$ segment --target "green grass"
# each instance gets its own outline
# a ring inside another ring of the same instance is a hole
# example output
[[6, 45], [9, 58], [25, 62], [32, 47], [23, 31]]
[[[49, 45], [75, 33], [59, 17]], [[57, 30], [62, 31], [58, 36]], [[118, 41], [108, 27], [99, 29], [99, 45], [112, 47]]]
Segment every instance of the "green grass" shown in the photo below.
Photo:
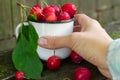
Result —
[[119, 32], [115, 32], [115, 33], [109, 35], [114, 39], [119, 38], [120, 38], [120, 31]]
[[5, 78], [5, 77], [10, 75], [14, 73], [14, 72], [13, 68], [8, 66], [0, 65], [0, 80], [1, 78]]

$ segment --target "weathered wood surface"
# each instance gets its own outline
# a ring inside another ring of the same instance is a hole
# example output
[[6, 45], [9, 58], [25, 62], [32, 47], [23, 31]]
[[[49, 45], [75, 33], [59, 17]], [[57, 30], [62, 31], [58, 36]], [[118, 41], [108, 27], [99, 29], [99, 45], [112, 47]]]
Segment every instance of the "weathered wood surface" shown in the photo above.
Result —
[[11, 4], [10, 0], [9, 1], [7, 0], [0, 0], [0, 11], [1, 9], [0, 14], [0, 39], [5, 39], [5, 38], [13, 36], [12, 35], [12, 29], [13, 31], [12, 27], [12, 23], [11, 18], [12, 18], [11, 13], [11, 6], [10, 2]]
[[[77, 64], [73, 63], [69, 58], [64, 60], [63, 59], [62, 64], [59, 70], [55, 71], [51, 71], [44, 67], [43, 74], [42, 73], [42, 78], [39, 80], [74, 80], [74, 72], [76, 68], [81, 67], [85, 67], [89, 68], [92, 73], [92, 77], [91, 80], [107, 80], [107, 78], [106, 78], [102, 75], [100, 73], [96, 67], [89, 63], [85, 61], [84, 61], [79, 64]], [[15, 80], [14, 73], [15, 73], [15, 69], [13, 65], [12, 66], [11, 51], [10, 51], [5, 54], [7, 55], [1, 55], [5, 58], [0, 57], [0, 61], [2, 61], [2, 64], [0, 64], [0, 79], [7, 80]], [[4, 65], [4, 69], [3, 67]], [[30, 78], [29, 80], [31, 80]], [[44, 62], [43, 63], [44, 65]]]

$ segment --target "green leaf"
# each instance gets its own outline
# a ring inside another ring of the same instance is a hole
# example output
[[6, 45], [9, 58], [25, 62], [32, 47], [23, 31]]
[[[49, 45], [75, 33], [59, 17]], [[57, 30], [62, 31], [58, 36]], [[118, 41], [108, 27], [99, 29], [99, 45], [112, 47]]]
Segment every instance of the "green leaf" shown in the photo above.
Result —
[[28, 22], [28, 25], [26, 25], [22, 24], [22, 32], [20, 32], [17, 42], [17, 43], [12, 55], [13, 62], [16, 68], [17, 69], [24, 72], [27, 78], [38, 79], [41, 77], [42, 69], [43, 71], [43, 66], [40, 60], [36, 51], [38, 44], [37, 45], [38, 35], [34, 27], [31, 23]]
[[20, 33], [19, 35], [19, 39], [15, 48], [12, 55], [13, 62], [16, 68], [17, 69], [24, 72], [27, 78], [38, 79], [40, 79], [43, 67], [43, 66], [40, 60], [39, 59], [37, 52], [32, 48], [28, 41], [23, 34], [24, 33]]
[[32, 46], [35, 51], [37, 48], [38, 42], [37, 44], [38, 39], [38, 35], [33, 25], [29, 22], [28, 21], [28, 25], [24, 25], [24, 23], [22, 27], [22, 32], [25, 36], [29, 42], [31, 46]]
[[28, 16], [28, 20], [35, 21], [37, 21], [37, 17], [36, 14], [31, 14]]
[[22, 32], [24, 36], [25, 36], [28, 41], [29, 41], [29, 25], [26, 25], [22, 24]]
[[34, 27], [30, 22], [29, 24], [29, 40], [32, 47], [36, 50], [38, 45], [38, 35]]

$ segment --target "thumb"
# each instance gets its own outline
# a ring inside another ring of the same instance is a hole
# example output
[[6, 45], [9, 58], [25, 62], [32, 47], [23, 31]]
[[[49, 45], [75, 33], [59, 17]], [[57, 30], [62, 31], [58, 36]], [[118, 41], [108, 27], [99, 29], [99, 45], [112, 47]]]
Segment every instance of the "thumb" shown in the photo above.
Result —
[[70, 42], [72, 42], [71, 35], [70, 33], [70, 35], [60, 36], [47, 36], [39, 38], [38, 43], [38, 45], [44, 48], [53, 49], [60, 48], [67, 47], [71, 48], [72, 43]]

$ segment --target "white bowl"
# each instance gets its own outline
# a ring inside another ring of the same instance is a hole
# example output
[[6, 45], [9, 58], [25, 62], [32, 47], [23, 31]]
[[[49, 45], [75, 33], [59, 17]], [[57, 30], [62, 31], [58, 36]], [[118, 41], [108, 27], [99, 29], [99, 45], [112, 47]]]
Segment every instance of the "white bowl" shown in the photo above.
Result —
[[[35, 29], [38, 34], [39, 37], [46, 36], [58, 36], [67, 35], [73, 32], [73, 22], [74, 24], [73, 19], [71, 19], [71, 20], [59, 22], [54, 23], [52, 22], [38, 22], [30, 21], [30, 23], [32, 23]], [[41, 59], [45, 61], [49, 58], [49, 57], [54, 55], [54, 50], [46, 49], [39, 46], [38, 45], [37, 51], [40, 58]], [[67, 48], [59, 48], [61, 49], [56, 49], [55, 51], [55, 55], [61, 58], [61, 59], [65, 59], [66, 58], [70, 55], [71, 51], [71, 49]], [[18, 36], [18, 32], [20, 27], [20, 23], [16, 28], [16, 36]], [[27, 25], [26, 21], [24, 24]]]

